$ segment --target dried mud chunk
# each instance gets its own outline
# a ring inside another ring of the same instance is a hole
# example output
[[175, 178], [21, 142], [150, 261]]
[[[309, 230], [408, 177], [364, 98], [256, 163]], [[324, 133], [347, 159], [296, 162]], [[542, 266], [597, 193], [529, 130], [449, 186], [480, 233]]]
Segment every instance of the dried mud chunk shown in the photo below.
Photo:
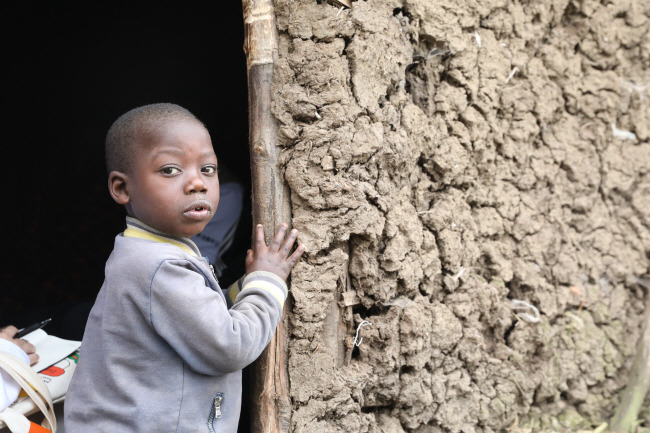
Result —
[[402, 426], [397, 418], [392, 417], [386, 414], [382, 413], [375, 415], [375, 421], [370, 425], [369, 433], [406, 433]]
[[400, 342], [399, 335], [399, 324], [401, 312], [398, 309], [392, 308], [387, 310], [385, 314], [366, 317], [366, 319], [371, 325], [360, 328], [359, 337], [363, 338], [363, 342], [358, 346], [360, 359], [363, 361], [380, 369], [391, 370], [395, 370], [399, 365]]
[[[429, 120], [423, 111], [419, 107], [412, 103], [406, 103], [401, 112], [401, 117], [400, 119], [401, 125], [409, 134], [410, 142], [416, 152], [421, 152], [429, 146], [431, 141], [435, 136], [435, 132], [429, 124]], [[417, 153], [413, 157], [418, 157]]]
[[370, 316], [365, 319], [372, 324], [360, 329], [359, 336], [364, 339], [358, 347], [360, 361], [373, 367], [373, 371], [364, 388], [364, 407], [392, 405], [397, 399], [399, 388], [400, 343], [399, 334], [399, 327], [400, 311], [396, 308], [390, 308], [385, 314]]
[[414, 301], [422, 303], [414, 303], [410, 306], [405, 308], [400, 326], [400, 352], [404, 359], [404, 365], [420, 370], [430, 361], [431, 355], [431, 340], [433, 324], [433, 320], [431, 308], [420, 298]]
[[472, 210], [474, 220], [477, 226], [477, 235], [490, 237], [503, 234], [504, 230], [503, 222], [502, 218], [494, 208], [490, 207], [483, 207]]
[[400, 416], [400, 421], [406, 428], [413, 429], [423, 424], [427, 424], [432, 418], [437, 409], [437, 405], [434, 401], [431, 391], [431, 376], [425, 372], [419, 372], [412, 374], [406, 373], [401, 375], [400, 380], [400, 390], [399, 403], [401, 407]]
[[513, 229], [511, 233], [516, 240], [520, 241], [525, 237], [537, 233], [544, 226], [546, 222], [544, 218], [540, 213], [539, 209], [530, 207], [523, 204], [520, 207], [520, 211], [514, 222]]
[[326, 4], [320, 4], [308, 1], [294, 1], [278, 0], [273, 2], [276, 10], [277, 22], [277, 26], [279, 30], [287, 31], [292, 37], [296, 37], [304, 39], [309, 39], [313, 36], [319, 39], [328, 40], [338, 34], [343, 35], [350, 35], [353, 31], [353, 27], [350, 22], [337, 14], [338, 9]]
[[[594, 149], [586, 143], [581, 143], [580, 147], [571, 145], [566, 145], [566, 156], [561, 166], [564, 170], [569, 181], [578, 183], [590, 191], [597, 188], [601, 181], [600, 168], [600, 160]], [[574, 144], [578, 144], [579, 141], [574, 140]]]
[[463, 112], [468, 105], [466, 89], [453, 86], [446, 82], [442, 82], [437, 89], [433, 99], [436, 111], [448, 114], [446, 118], [451, 119], [455, 118], [459, 113]]
[[424, 276], [423, 266], [425, 265], [423, 258], [420, 254], [411, 251], [402, 262], [402, 265], [397, 272], [398, 276], [397, 280], [398, 284], [398, 293], [404, 296], [411, 297], [416, 296], [419, 292], [420, 283]]
[[383, 371], [380, 369], [376, 369], [377, 372], [371, 376], [363, 390], [364, 400], [364, 407], [383, 407], [395, 405], [397, 400], [400, 387], [399, 373], [396, 371]]
[[447, 431], [453, 433], [473, 433], [477, 431], [475, 421], [478, 417], [479, 410], [478, 397], [465, 396], [446, 401], [439, 406], [437, 411], [433, 419]]
[[507, 296], [509, 291], [502, 279], [495, 278], [487, 282], [474, 276], [462, 287], [467, 290], [481, 316], [480, 323], [484, 323], [488, 325], [488, 330], [493, 332], [493, 335], [498, 335], [498, 331], [505, 326], [504, 322], [509, 323], [508, 317], [510, 316], [511, 312], [507, 302]]
[[423, 238], [423, 231], [422, 224], [415, 209], [412, 204], [403, 201], [399, 204], [390, 208], [386, 215], [386, 223], [384, 227], [385, 236], [387, 237], [386, 246], [380, 258], [380, 262], [383, 269], [387, 271], [396, 271], [402, 268], [402, 263], [409, 252], [419, 250], [422, 244]]
[[478, 367], [484, 361], [485, 345], [483, 337], [477, 329], [473, 328], [464, 328], [463, 337], [459, 340], [454, 351], [461, 360], [463, 360], [468, 369], [472, 370]]
[[414, 18], [419, 20], [420, 37], [435, 41], [439, 41], [443, 43], [454, 52], [461, 51], [468, 44], [472, 42], [463, 37], [462, 29], [478, 27], [479, 19], [486, 15], [496, 2], [465, 2], [461, 4], [451, 1], [445, 1], [438, 3], [432, 3], [428, 1], [416, 0], [409, 0], [404, 2], [404, 6]]
[[619, 98], [618, 92], [619, 86], [619, 79], [613, 71], [600, 71], [592, 69], [585, 75], [571, 84], [564, 87], [564, 95], [567, 102], [566, 108], [569, 113], [574, 114], [580, 113], [591, 119], [603, 121], [606, 125], [615, 120], [615, 114], [618, 110]]
[[[527, 258], [513, 257], [512, 262], [512, 278], [525, 287], [538, 287], [543, 278], [539, 273], [542, 266], [535, 259]], [[576, 274], [570, 272], [578, 268], [577, 264], [567, 251], [563, 251], [558, 258], [558, 265], [553, 268], [553, 275], [560, 281], [570, 282], [574, 278]], [[562, 262], [561, 258], [567, 258], [566, 263]], [[567, 280], [562, 279], [566, 275]], [[557, 270], [557, 276], [554, 275]], [[575, 263], [576, 267], [572, 267]], [[567, 255], [561, 255], [565, 253]]]
[[489, 124], [485, 120], [485, 119], [475, 107], [470, 106], [465, 109], [460, 116], [460, 120], [466, 125], [470, 132], [472, 142], [479, 140], [484, 140], [488, 139], [490, 130]]
[[[342, 125], [342, 121], [355, 116], [359, 109], [349, 106], [354, 100], [350, 89], [343, 85], [349, 80], [349, 71], [346, 57], [341, 55], [345, 42], [338, 38], [327, 44], [315, 44], [312, 40], [304, 41], [297, 39], [290, 41], [281, 38], [280, 48], [285, 51], [274, 67], [275, 79], [273, 89], [274, 94], [272, 112], [284, 125], [291, 125], [294, 121], [298, 121], [297, 126], [306, 123], [323, 123], [326, 128]], [[336, 104], [346, 107], [345, 111], [335, 110], [336, 116], [329, 114]], [[323, 63], [328, 68], [322, 68]]]
[[487, 181], [479, 183], [469, 192], [468, 201], [474, 206], [493, 206], [504, 220], [504, 224], [507, 224], [507, 221], [514, 221], [519, 211], [519, 207], [521, 199], [520, 194], [517, 188], [509, 182], [501, 180], [497, 180], [493, 182]]
[[371, 123], [369, 117], [363, 116], [355, 122], [355, 128], [357, 132], [354, 133], [350, 147], [350, 151], [353, 163], [365, 162], [384, 145], [384, 132], [382, 123], [379, 122]]
[[[508, 83], [503, 89], [500, 94], [501, 109], [505, 115], [512, 118], [512, 120], [519, 120], [528, 113], [532, 112], [535, 105], [535, 96], [531, 90], [531, 85], [527, 82], [521, 83]], [[513, 138], [524, 138], [524, 135], [513, 135]]]
[[433, 231], [441, 231], [445, 229], [457, 229], [467, 231], [475, 232], [475, 225], [471, 215], [471, 209], [467, 203], [462, 192], [454, 188], [450, 188], [448, 192], [432, 194], [432, 199], [431, 208], [427, 211], [422, 212], [421, 217], [426, 226], [430, 227]]
[[[603, 169], [604, 173], [602, 186], [607, 194], [617, 190], [623, 192], [629, 193], [639, 186], [638, 183], [639, 174], [649, 175], [650, 171], [650, 143], [645, 143], [638, 145], [632, 144], [628, 142], [621, 143], [615, 141], [605, 149], [603, 157]], [[645, 206], [647, 210], [650, 206]]]
[[438, 145], [435, 150], [431, 150], [423, 154], [424, 161], [423, 168], [438, 182], [450, 184], [458, 184], [457, 179], [464, 171], [470, 163], [469, 154], [461, 144], [458, 138], [453, 136], [443, 139]]
[[413, 433], [443, 433], [443, 429], [442, 429], [434, 423], [433, 422], [430, 424], [426, 424], [419, 427], [410, 431]]
[[292, 322], [292, 334], [297, 337], [313, 339], [321, 330], [330, 305], [335, 297], [337, 292], [338, 283], [340, 276], [345, 275], [348, 255], [340, 249], [335, 249], [326, 255], [308, 259], [309, 263], [303, 260], [295, 266], [292, 281], [292, 296], [294, 301], [290, 318]]
[[387, 93], [389, 86], [404, 80], [405, 68], [412, 58], [412, 46], [404, 33], [400, 32], [397, 20], [390, 20], [386, 22], [389, 28], [380, 33], [365, 33], [357, 34], [348, 45], [346, 51], [351, 65], [351, 79], [353, 86], [353, 91], [358, 104], [371, 112], [378, 111], [380, 99], [384, 98]]
[[[345, 48], [345, 40], [338, 38], [329, 43], [316, 43], [310, 40], [292, 39], [292, 49], [288, 57], [288, 63], [295, 76], [295, 82], [314, 91], [322, 91], [323, 93], [308, 94], [318, 99], [324, 95], [331, 95], [332, 88], [339, 91], [339, 98], [349, 92], [339, 80], [333, 80], [333, 78], [348, 76], [346, 59], [342, 55]], [[337, 102], [337, 100], [331, 99], [327, 102]], [[327, 64], [327, 68], [322, 67]]]
[[463, 328], [461, 322], [447, 306], [443, 304], [435, 304], [431, 307], [432, 321], [432, 325], [431, 346], [444, 352], [451, 351], [463, 334]]
[[562, 247], [562, 239], [557, 236], [557, 230], [550, 225], [546, 225], [541, 228], [539, 232], [535, 233], [524, 238], [520, 243], [520, 255], [525, 258], [530, 259], [538, 263], [545, 263], [548, 265], [553, 265], [557, 264], [559, 255]]
[[435, 237], [430, 231], [424, 231], [422, 249], [424, 253], [420, 255], [420, 260], [424, 276], [420, 282], [419, 289], [425, 295], [430, 296], [441, 287], [439, 283], [439, 277], [441, 274], [441, 264], [437, 247]]
[[350, 236], [358, 234], [374, 237], [383, 230], [384, 218], [376, 208], [368, 204], [365, 204], [356, 209], [342, 209], [321, 211], [316, 215], [310, 208], [302, 209], [297, 207], [294, 211], [293, 222], [294, 226], [300, 230], [301, 242], [309, 246], [310, 252], [325, 250], [331, 244], [338, 241], [347, 242]]
[[476, 307], [472, 301], [471, 294], [466, 292], [454, 292], [445, 297], [445, 303], [453, 312], [455, 316], [467, 322], [475, 322], [476, 317], [479, 312], [477, 311]]
[[[467, 48], [463, 51], [458, 52], [454, 52], [453, 56], [448, 60], [448, 75], [450, 80], [454, 83], [466, 88], [469, 96], [467, 97], [474, 103], [476, 103], [480, 85], [480, 74], [477, 73], [476, 68], [478, 61], [479, 50], [472, 46], [471, 48]], [[433, 89], [431, 93], [435, 90], [435, 83], [430, 83], [427, 87]], [[433, 80], [433, 76], [430, 81], [440, 81], [440, 78]], [[483, 31], [481, 34], [485, 34]]]
[[537, 119], [539, 124], [542, 128], [553, 121], [557, 119], [563, 106], [564, 102], [562, 95], [562, 89], [554, 82], [549, 79], [548, 74], [542, 60], [537, 58], [532, 60], [528, 65], [528, 73], [531, 79], [530, 82], [531, 88], [534, 95], [534, 106], [533, 111]]
[[[290, 391], [292, 399], [302, 403], [306, 402], [312, 399], [318, 399], [325, 400], [330, 399], [344, 390], [345, 382], [336, 375], [335, 361], [330, 353], [321, 350], [317, 350], [309, 353], [303, 353], [296, 351], [292, 351], [289, 360], [289, 369], [292, 373], [291, 378], [292, 383], [299, 384], [299, 386], [292, 386]], [[306, 365], [310, 365], [310, 369], [300, 368]]]
[[[353, 432], [365, 433], [369, 431], [370, 426], [374, 421], [374, 417], [370, 414], [361, 414], [359, 408], [348, 398], [343, 397], [330, 400], [326, 402], [315, 399], [309, 400], [305, 405], [296, 407], [291, 417], [292, 433], [311, 433], [315, 432], [328, 433], [342, 433]], [[337, 410], [336, 405], [341, 405], [341, 411]], [[356, 406], [356, 410], [352, 411], [350, 406]]]
[[[630, 91], [634, 92], [634, 99], [630, 105], [630, 119], [629, 121], [630, 127], [636, 134], [637, 138], [641, 141], [648, 141], [650, 138], [650, 102], [648, 97], [639, 93], [636, 89], [639, 88], [634, 83], [630, 83], [632, 90]], [[648, 36], [648, 43], [650, 46], [650, 36]], [[645, 93], [649, 93], [647, 89]]]
[[559, 398], [558, 391], [567, 380], [584, 380], [588, 387], [598, 383], [602, 383], [606, 377], [611, 376], [621, 366], [623, 358], [619, 351], [615, 348], [600, 328], [595, 325], [589, 312], [583, 311], [568, 312], [554, 324], [558, 328], [554, 331], [560, 337], [548, 343], [554, 346], [553, 352], [554, 362], [541, 365], [541, 373], [545, 380], [540, 383], [536, 393], [537, 402], [552, 398]]
[[507, 78], [512, 71], [511, 62], [507, 55], [507, 51], [494, 37], [493, 32], [487, 31], [482, 33], [482, 41], [483, 47], [478, 53], [478, 71], [476, 71], [476, 66], [473, 66], [474, 74], [478, 75], [478, 88], [476, 96], [473, 101], [476, 106], [484, 113], [490, 112], [499, 108], [500, 94]]
[[354, 287], [358, 289], [363, 303], [369, 307], [376, 302], [387, 301], [397, 296], [397, 284], [394, 278], [387, 278], [384, 271], [380, 269], [379, 260], [379, 249], [377, 243], [357, 238], [351, 244], [351, 256], [349, 268], [350, 275], [353, 277]]
[[525, 161], [530, 153], [530, 149], [528, 145], [539, 132], [539, 127], [537, 123], [537, 119], [529, 112], [519, 114], [518, 118], [513, 118], [507, 128], [507, 132], [502, 143], [498, 148], [499, 152], [505, 157], [514, 159], [517, 161]]
[[444, 229], [437, 234], [438, 243], [440, 250], [440, 257], [444, 268], [449, 272], [459, 269], [462, 265], [463, 261], [463, 253], [464, 247], [461, 234], [452, 230]]
[[[646, 221], [650, 220], [650, 206], [646, 205], [650, 202], [650, 182], [638, 186], [631, 195], [631, 204], [635, 211], [639, 216], [639, 218]], [[650, 231], [640, 229], [636, 229], [637, 232], [642, 242], [646, 245], [650, 244]]]
[[492, 10], [491, 13], [481, 21], [481, 27], [490, 29], [494, 32], [496, 39], [501, 39], [505, 36], [510, 36], [513, 32], [513, 17], [506, 8]]

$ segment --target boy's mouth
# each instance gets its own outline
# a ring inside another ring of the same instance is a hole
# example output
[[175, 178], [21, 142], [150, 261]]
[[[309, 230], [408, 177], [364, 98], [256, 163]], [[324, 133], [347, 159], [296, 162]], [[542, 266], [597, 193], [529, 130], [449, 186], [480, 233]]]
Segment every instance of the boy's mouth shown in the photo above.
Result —
[[185, 209], [184, 214], [188, 217], [192, 219], [202, 220], [211, 214], [211, 206], [209, 202], [201, 200], [194, 202], [189, 206]]

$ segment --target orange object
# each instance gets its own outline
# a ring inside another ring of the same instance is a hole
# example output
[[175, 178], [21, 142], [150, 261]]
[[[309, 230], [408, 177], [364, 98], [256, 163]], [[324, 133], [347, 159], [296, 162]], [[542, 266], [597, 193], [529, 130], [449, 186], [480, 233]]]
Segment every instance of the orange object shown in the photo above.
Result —
[[28, 432], [29, 433], [51, 433], [51, 430], [45, 428], [39, 425], [32, 422], [30, 422], [30, 428]]

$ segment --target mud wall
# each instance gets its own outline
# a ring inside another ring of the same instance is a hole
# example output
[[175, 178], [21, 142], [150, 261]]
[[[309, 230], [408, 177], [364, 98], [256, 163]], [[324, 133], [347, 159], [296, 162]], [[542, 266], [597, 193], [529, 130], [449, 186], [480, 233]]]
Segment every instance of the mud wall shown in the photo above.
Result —
[[371, 0], [353, 2], [350, 10], [317, 0], [275, 0], [280, 46], [275, 75], [274, 114], [278, 120], [283, 172], [291, 191], [293, 220], [310, 252], [293, 273], [289, 353], [292, 432], [492, 432], [506, 428], [572, 430], [596, 425], [610, 417], [626, 380], [649, 294], [650, 220], [650, 1], [493, 0], [489, 1]]

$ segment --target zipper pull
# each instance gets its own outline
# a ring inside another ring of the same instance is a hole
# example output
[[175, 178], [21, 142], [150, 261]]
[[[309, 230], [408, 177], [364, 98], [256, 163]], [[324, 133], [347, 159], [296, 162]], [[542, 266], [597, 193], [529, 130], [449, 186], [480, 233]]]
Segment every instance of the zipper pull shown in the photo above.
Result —
[[222, 417], [221, 408], [221, 404], [223, 397], [221, 396], [215, 396], [213, 402], [215, 417], [215, 418], [219, 419]]
[[217, 278], [214, 268], [212, 264], [208, 263], [209, 267], [209, 268], [211, 271], [215, 279], [216, 281], [217, 279]]

